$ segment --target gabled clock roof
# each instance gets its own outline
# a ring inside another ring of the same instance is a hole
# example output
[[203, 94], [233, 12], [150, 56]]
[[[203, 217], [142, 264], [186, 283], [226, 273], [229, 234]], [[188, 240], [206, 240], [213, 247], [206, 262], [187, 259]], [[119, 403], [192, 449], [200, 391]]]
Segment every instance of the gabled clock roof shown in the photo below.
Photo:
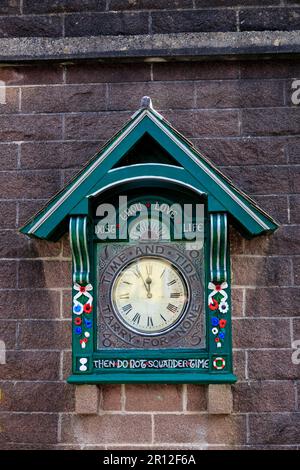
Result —
[[[229, 179], [209, 160], [196, 149], [192, 144], [152, 107], [150, 98], [144, 97], [142, 101], [142, 106], [104, 146], [68, 183], [62, 190], [49, 200], [45, 207], [29, 220], [21, 230], [25, 234], [39, 238], [56, 240], [66, 229], [69, 216], [79, 211], [87, 213], [89, 198], [100, 196], [106, 189], [116, 187], [122, 183], [138, 181], [161, 181], [162, 185], [167, 181], [192, 190], [207, 197], [209, 212], [227, 212], [231, 217], [232, 222], [237, 224], [247, 236], [253, 236], [274, 231], [278, 226], [275, 220], [271, 217]], [[133, 163], [127, 155], [146, 137], [156, 143], [162, 151], [160, 160], [155, 159], [151, 162]]]

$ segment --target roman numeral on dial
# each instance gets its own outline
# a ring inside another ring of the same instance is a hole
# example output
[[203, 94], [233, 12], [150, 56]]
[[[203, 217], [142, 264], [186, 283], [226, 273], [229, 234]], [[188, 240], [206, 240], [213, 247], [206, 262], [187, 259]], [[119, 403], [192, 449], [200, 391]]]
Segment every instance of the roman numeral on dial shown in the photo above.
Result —
[[169, 286], [170, 286], [176, 283], [178, 281], [174, 279], [166, 284]]
[[135, 323], [139, 324], [141, 316], [139, 313], [136, 313], [132, 320], [133, 323]]
[[153, 326], [153, 321], [151, 317], [148, 317], [147, 320], [147, 327], [153, 327], [154, 325]]
[[170, 296], [170, 298], [179, 298], [181, 295], [181, 293], [171, 293]]
[[176, 307], [176, 306], [172, 304], [168, 304], [167, 309], [173, 313], [176, 313], [178, 309], [178, 307]]
[[122, 294], [118, 297], [121, 299], [129, 299], [129, 293], [124, 293], [126, 294]]
[[132, 305], [130, 304], [128, 304], [124, 306], [123, 305], [122, 309], [126, 315], [132, 310]]

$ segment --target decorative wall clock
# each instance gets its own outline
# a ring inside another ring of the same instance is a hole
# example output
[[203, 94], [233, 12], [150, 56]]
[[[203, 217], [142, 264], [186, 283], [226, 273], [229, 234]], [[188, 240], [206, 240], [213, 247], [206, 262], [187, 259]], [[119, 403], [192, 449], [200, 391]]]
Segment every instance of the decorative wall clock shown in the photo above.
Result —
[[277, 223], [242, 192], [204, 157], [152, 107], [150, 99], [144, 97], [141, 107], [124, 126], [46, 206], [20, 230], [27, 235], [55, 241], [69, 230], [73, 268], [72, 341], [73, 369], [69, 383], [122, 383], [126, 382], [197, 383], [232, 383], [237, 379], [232, 371], [230, 273], [229, 222], [236, 226], [244, 236], [250, 237], [271, 232], [277, 228]]

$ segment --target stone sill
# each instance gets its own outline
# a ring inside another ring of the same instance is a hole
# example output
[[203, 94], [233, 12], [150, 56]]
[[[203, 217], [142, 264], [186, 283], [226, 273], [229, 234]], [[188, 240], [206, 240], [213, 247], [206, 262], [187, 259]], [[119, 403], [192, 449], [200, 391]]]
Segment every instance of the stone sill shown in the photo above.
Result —
[[[227, 415], [232, 413], [233, 409], [233, 399], [231, 385], [229, 384], [209, 384], [207, 388], [207, 410], [208, 414], [221, 415]], [[96, 415], [99, 413], [100, 399], [100, 393], [97, 385], [88, 385], [77, 385], [75, 391], [75, 413], [82, 415]]]
[[161, 34], [128, 36], [100, 36], [57, 38], [0, 38], [0, 61], [4, 63], [53, 60], [66, 61], [85, 59], [112, 60], [114, 59], [123, 60], [165, 61], [170, 60], [196, 60], [208, 58], [228, 58], [256, 56], [291, 55], [300, 54], [300, 36], [299, 31], [284, 32], [280, 31], [265, 31], [261, 32], [228, 32]]

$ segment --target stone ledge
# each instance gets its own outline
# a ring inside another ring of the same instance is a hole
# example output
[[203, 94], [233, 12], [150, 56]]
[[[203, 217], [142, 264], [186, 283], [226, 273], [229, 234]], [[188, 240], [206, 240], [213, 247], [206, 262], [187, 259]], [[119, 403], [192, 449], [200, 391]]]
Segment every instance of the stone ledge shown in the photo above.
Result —
[[201, 59], [212, 56], [217, 57], [231, 58], [235, 56], [254, 56], [261, 55], [265, 56], [295, 54], [300, 54], [300, 38], [299, 31], [284, 32], [280, 31], [265, 31], [261, 32], [226, 32], [162, 34], [126, 36], [101, 36], [54, 38], [0, 38], [0, 59], [1, 63], [48, 60], [70, 60], [89, 59], [110, 60], [114, 59], [141, 60], [149, 61], [175, 59]]
[[233, 410], [233, 398], [232, 394], [231, 385], [227, 384], [210, 384], [208, 387], [208, 391], [207, 395], [208, 405], [207, 409], [209, 414], [218, 414], [216, 415], [225, 414], [231, 414]]
[[77, 385], [75, 392], [75, 413], [83, 415], [92, 415], [97, 414], [99, 405], [99, 388], [95, 385]]

